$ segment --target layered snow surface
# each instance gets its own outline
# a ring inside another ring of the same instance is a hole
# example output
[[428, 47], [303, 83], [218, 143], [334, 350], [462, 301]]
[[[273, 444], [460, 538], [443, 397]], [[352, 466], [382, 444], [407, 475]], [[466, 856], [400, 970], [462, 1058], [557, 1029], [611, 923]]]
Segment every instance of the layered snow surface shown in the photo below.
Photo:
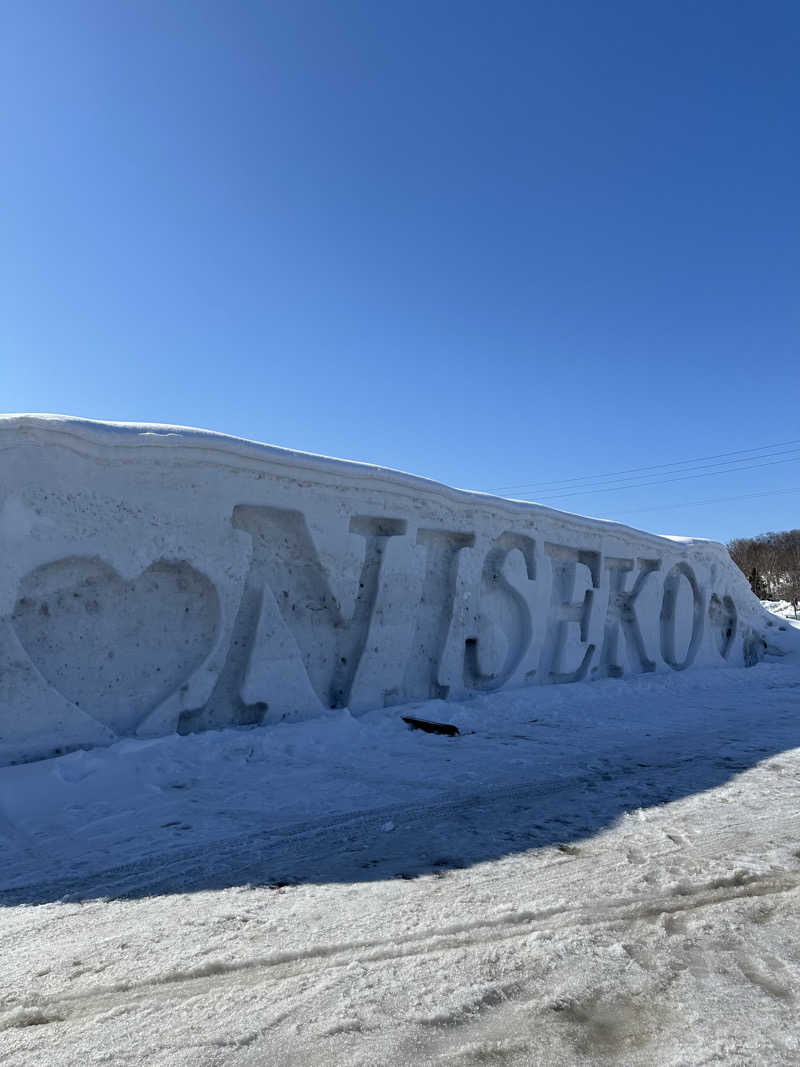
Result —
[[323, 720], [139, 740], [0, 770], [0, 959], [0, 1060], [5, 1064], [291, 1065], [460, 1064], [795, 1064], [800, 1058], [796, 1003], [800, 987], [800, 633], [776, 617], [769, 628], [771, 654], [753, 669], [713, 669], [480, 696], [467, 702], [414, 704], [413, 714], [453, 721], [462, 733], [450, 738], [410, 730], [401, 717], [412, 708], [383, 709], [355, 718], [344, 709]]
[[198, 430], [29, 415], [0, 417], [0, 765], [110, 743], [122, 737], [151, 737], [231, 726], [300, 721], [346, 707], [354, 714], [431, 699], [462, 700], [478, 694], [698, 668], [753, 665], [764, 652], [762, 609], [723, 546], [707, 541], [663, 537], [530, 504], [457, 490], [395, 471], [299, 453]]
[[[765, 612], [717, 544], [654, 537], [628, 528], [454, 491], [389, 471], [286, 453], [177, 428], [111, 427], [49, 417], [14, 417], [1, 430], [0, 534], [4, 539], [0, 705], [3, 760], [0, 770], [0, 1061], [4, 1065], [145, 1064], [149, 1067], [255, 1067], [259, 1065], [597, 1065], [794, 1064], [800, 1061], [800, 631], [790, 618]], [[406, 716], [453, 723], [452, 738], [410, 729]]]

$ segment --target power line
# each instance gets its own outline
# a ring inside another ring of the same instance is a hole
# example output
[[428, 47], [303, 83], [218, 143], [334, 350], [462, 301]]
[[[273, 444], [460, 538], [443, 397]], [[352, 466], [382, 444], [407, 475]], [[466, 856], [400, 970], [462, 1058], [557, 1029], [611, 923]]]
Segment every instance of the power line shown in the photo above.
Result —
[[[769, 460], [781, 456], [789, 456], [793, 458], [800, 456], [800, 450], [795, 448], [776, 452], [766, 453], [760, 456], [750, 456], [737, 460], [728, 460], [710, 464], [703, 464], [673, 472], [677, 475], [689, 477], [696, 471], [710, 470], [712, 474], [724, 474], [753, 468], [749, 467], [730, 465], [746, 463], [750, 459]], [[575, 488], [568, 493], [563, 493], [559, 489], [556, 495], [575, 495], [575, 493], [591, 492], [641, 486], [647, 486], [653, 484], [661, 484], [672, 479], [659, 479], [653, 483], [646, 475], [642, 481], [640, 476], [638, 480], [628, 483], [609, 483], [605, 485], [600, 485], [595, 488], [593, 483]], [[712, 470], [719, 467], [725, 468], [721, 470]]]
[[607, 486], [591, 489], [582, 489], [569, 492], [546, 495], [540, 502], [545, 502], [549, 500], [558, 500], [576, 496], [583, 496], [606, 492], [619, 491], [630, 489], [647, 488], [688, 480], [716, 476], [731, 473], [738, 473], [742, 471], [757, 469], [793, 462], [800, 457], [796, 454], [788, 459], [777, 460], [767, 463], [757, 464], [745, 467], [731, 468], [720, 471], [713, 471], [700, 474], [688, 474], [656, 481], [617, 486]]
[[744, 462], [748, 458], [764, 458], [746, 454], [800, 444], [800, 439], [737, 450], [679, 461], [634, 468], [603, 474], [584, 476], [545, 482], [525, 483], [494, 488], [486, 491], [491, 493], [508, 491], [521, 489], [526, 490], [557, 486], [565, 488], [577, 482], [588, 482], [593, 483], [605, 478], [615, 478], [647, 471], [664, 470], [671, 467], [680, 467], [704, 462], [708, 460], [722, 460], [728, 457], [738, 455], [745, 456]]
[[800, 487], [792, 487], [783, 489], [767, 490], [751, 493], [699, 501], [683, 502], [677, 504], [659, 505], [643, 508], [623, 511], [616, 514], [628, 515], [654, 511], [668, 510], [686, 507], [700, 506], [725, 502], [732, 502], [740, 500], [766, 496], [794, 493], [800, 493]]

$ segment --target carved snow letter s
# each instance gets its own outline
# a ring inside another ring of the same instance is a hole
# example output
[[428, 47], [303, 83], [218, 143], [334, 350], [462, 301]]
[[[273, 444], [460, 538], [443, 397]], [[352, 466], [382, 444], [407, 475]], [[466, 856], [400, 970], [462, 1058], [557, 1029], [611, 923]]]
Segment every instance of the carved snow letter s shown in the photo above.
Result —
[[510, 553], [518, 549], [524, 560], [528, 580], [535, 580], [535, 541], [526, 535], [504, 532], [488, 552], [483, 566], [481, 586], [481, 614], [493, 615], [505, 621], [505, 634], [507, 649], [505, 661], [495, 673], [485, 673], [481, 670], [479, 640], [475, 637], [468, 638], [465, 643], [464, 682], [468, 688], [483, 690], [498, 689], [507, 683], [519, 665], [532, 640], [532, 622], [529, 607], [521, 593], [513, 587], [502, 571]]

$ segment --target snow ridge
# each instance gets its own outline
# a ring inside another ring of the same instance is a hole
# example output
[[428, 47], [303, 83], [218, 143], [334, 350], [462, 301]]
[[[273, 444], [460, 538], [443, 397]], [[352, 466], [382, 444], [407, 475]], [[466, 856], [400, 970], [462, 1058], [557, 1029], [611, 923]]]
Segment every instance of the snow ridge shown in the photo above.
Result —
[[300, 453], [184, 427], [92, 422], [63, 416], [21, 415], [0, 417], [0, 546], [6, 563], [0, 579], [0, 760], [6, 763], [137, 737], [302, 720], [348, 707], [353, 713], [429, 700], [463, 700], [481, 693], [714, 666], [753, 665], [764, 655], [764, 612], [723, 547], [708, 541], [659, 537], [624, 526], [447, 487], [400, 472]]

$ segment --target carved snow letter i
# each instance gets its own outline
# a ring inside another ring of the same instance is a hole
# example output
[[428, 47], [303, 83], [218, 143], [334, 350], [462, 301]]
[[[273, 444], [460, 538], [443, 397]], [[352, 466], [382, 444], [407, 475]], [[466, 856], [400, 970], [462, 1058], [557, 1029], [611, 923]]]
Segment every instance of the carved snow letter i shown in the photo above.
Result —
[[403, 699], [446, 699], [450, 687], [439, 684], [438, 673], [451, 623], [455, 596], [459, 554], [462, 549], [474, 545], [475, 539], [473, 534], [433, 529], [418, 529], [417, 544], [426, 547], [426, 566], [412, 645], [403, 680]]
[[624, 673], [619, 661], [618, 650], [620, 625], [623, 631], [631, 665], [642, 673], [655, 671], [657, 665], [647, 655], [636, 613], [635, 603], [649, 575], [660, 568], [661, 560], [638, 559], [639, 573], [631, 590], [625, 590], [626, 575], [634, 569], [633, 559], [606, 557], [605, 566], [609, 573], [609, 595], [601, 660], [603, 672], [609, 677], [620, 678]]
[[272, 507], [239, 505], [233, 509], [233, 526], [249, 533], [252, 539], [252, 556], [227, 662], [211, 698], [226, 694], [232, 703], [245, 707], [239, 694], [250, 658], [264, 595], [274, 595], [282, 619], [295, 639], [312, 686], [325, 707], [345, 707], [365, 644], [376, 599], [384, 550], [388, 538], [406, 533], [406, 521], [357, 515], [350, 520], [350, 531], [365, 539], [364, 555], [352, 618], [345, 619], [334, 596], [302, 512]]
[[[561, 662], [567, 641], [569, 624], [579, 623], [581, 643], [586, 643], [594, 592], [599, 586], [600, 552], [584, 550], [546, 543], [545, 550], [551, 559], [553, 576], [551, 610], [548, 630], [542, 655], [543, 679], [556, 683], [575, 682], [585, 677], [596, 645], [588, 645], [580, 663], [572, 671], [565, 671]], [[582, 600], [573, 602], [577, 574], [576, 569], [579, 563], [589, 569], [592, 588], [586, 591]]]

